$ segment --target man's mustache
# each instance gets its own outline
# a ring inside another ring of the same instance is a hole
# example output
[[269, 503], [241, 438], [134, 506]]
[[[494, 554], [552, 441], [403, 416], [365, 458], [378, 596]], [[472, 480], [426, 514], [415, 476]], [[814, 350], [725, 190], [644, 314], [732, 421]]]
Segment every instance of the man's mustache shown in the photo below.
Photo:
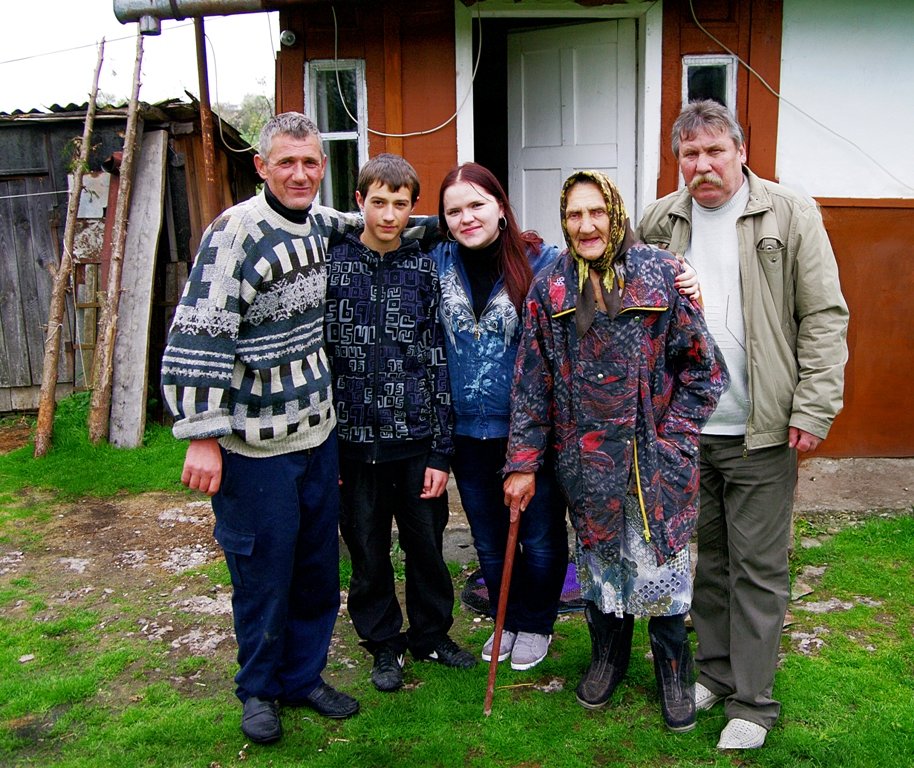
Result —
[[701, 174], [693, 178], [693, 179], [689, 185], [689, 190], [694, 190], [702, 184], [707, 183], [719, 187], [723, 187], [723, 182], [721, 178], [715, 174], [711, 173], [707, 173], [705, 174]]

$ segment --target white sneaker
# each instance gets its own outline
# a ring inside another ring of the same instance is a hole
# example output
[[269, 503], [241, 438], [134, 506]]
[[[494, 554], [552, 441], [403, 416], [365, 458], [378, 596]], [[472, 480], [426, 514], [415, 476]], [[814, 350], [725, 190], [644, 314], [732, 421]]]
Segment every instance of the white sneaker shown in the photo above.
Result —
[[552, 635], [523, 632], [519, 632], [511, 654], [511, 668], [515, 670], [526, 670], [535, 666], [545, 658], [551, 643]]
[[705, 711], [711, 709], [717, 702], [725, 698], [716, 694], [699, 682], [695, 682], [695, 703], [696, 711]]
[[[512, 653], [517, 636], [517, 634], [507, 630], [503, 630], [500, 643], [498, 661], [501, 662], [507, 659]], [[490, 662], [492, 657], [492, 652], [494, 644], [495, 633], [493, 632], [484, 645], [482, 650], [481, 657], [485, 662]]]
[[763, 747], [768, 731], [761, 725], [739, 718], [735, 718], [730, 720], [721, 733], [717, 748], [721, 750], [738, 749], [753, 749]]

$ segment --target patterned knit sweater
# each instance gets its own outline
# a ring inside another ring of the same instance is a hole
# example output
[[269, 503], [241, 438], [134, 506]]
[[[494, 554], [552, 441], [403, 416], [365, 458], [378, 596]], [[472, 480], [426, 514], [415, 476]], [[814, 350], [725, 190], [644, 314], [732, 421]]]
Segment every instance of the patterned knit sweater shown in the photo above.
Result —
[[163, 359], [162, 380], [164, 399], [176, 420], [172, 431], [177, 438], [199, 439], [217, 437], [225, 449], [249, 456], [272, 456], [315, 447], [323, 443], [335, 425], [330, 372], [324, 348], [323, 322], [326, 285], [326, 254], [330, 233], [352, 230], [362, 225], [361, 217], [313, 205], [306, 223], [293, 223], [272, 209], [262, 193], [225, 211], [206, 230], [173, 322]]

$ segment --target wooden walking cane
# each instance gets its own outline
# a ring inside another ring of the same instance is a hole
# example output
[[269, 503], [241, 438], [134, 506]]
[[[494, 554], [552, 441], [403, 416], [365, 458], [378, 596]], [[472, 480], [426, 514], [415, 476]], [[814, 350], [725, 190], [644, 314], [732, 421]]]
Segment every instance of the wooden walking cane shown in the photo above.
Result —
[[511, 515], [497, 611], [487, 686], [484, 705], [484, 716], [490, 716], [499, 659], [500, 649], [511, 579], [517, 543], [519, 526], [521, 514], [520, 510], [512, 510]]

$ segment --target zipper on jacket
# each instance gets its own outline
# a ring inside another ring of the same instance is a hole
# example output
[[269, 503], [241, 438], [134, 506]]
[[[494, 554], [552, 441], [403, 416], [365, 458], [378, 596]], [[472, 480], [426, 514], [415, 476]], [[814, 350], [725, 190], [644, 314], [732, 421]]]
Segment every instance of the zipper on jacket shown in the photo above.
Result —
[[635, 476], [640, 510], [644, 527], [644, 535], [645, 541], [649, 543], [651, 539], [645, 505], [642, 491], [639, 467], [637, 438], [633, 438], [633, 448]]
[[[477, 318], [473, 305], [472, 292], [465, 282], [459, 268], [454, 270], [459, 283], [474, 321], [473, 332], [475, 341], [479, 341], [483, 331], [479, 322], [493, 303], [493, 299], [497, 297], [501, 291], [500, 289], [490, 296], [485, 305], [481, 315]], [[455, 261], [460, 259], [459, 255], [455, 255]]]
[[379, 458], [380, 438], [380, 421], [378, 405], [380, 388], [380, 376], [381, 354], [380, 349], [382, 337], [382, 319], [384, 303], [382, 293], [383, 284], [382, 273], [384, 269], [384, 258], [379, 254], [378, 269], [375, 274], [376, 306], [375, 316], [376, 320], [376, 340], [374, 346], [375, 357], [374, 366], [374, 401], [373, 408], [375, 437], [373, 442], [372, 455], [372, 464], [376, 464]]
[[[482, 314], [476, 319], [475, 313], [472, 309], [472, 301], [470, 295], [467, 296], [470, 303], [471, 311], [474, 317], [474, 336], [476, 341], [480, 340], [483, 330], [480, 324], [480, 320], [484, 317], [489, 308], [495, 302], [491, 295], [484, 308]], [[497, 297], [500, 292], [500, 290], [493, 295]]]

